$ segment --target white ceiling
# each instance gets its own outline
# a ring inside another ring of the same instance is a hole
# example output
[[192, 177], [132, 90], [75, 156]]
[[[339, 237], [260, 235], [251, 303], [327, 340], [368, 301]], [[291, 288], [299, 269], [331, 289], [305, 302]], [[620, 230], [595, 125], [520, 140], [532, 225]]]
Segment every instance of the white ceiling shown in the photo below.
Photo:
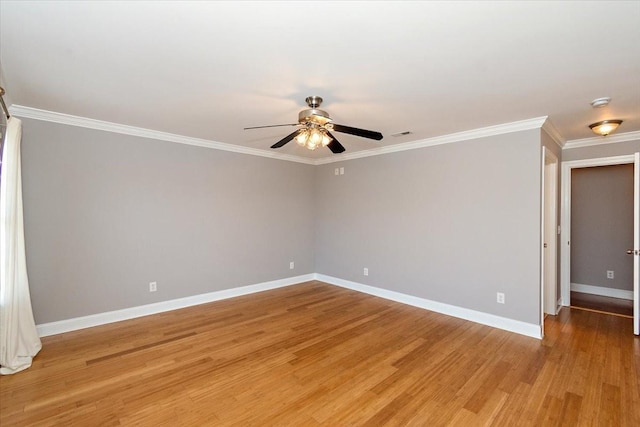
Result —
[[[243, 127], [296, 122], [306, 96], [318, 95], [326, 99], [321, 107], [329, 112], [336, 123], [380, 131], [386, 136], [381, 143], [342, 134], [335, 134], [350, 153], [547, 115], [564, 140], [574, 140], [593, 136], [587, 125], [598, 120], [615, 118], [625, 120], [618, 132], [640, 132], [640, 1], [501, 2], [105, 2], [1, 1], [0, 64], [9, 102], [23, 106], [264, 150], [294, 129], [290, 127], [243, 131]], [[317, 158], [331, 156], [327, 149], [311, 152], [292, 143], [278, 150], [285, 154]], [[589, 102], [605, 95], [614, 100], [604, 109], [592, 109]], [[413, 134], [397, 138], [390, 135], [409, 130]]]

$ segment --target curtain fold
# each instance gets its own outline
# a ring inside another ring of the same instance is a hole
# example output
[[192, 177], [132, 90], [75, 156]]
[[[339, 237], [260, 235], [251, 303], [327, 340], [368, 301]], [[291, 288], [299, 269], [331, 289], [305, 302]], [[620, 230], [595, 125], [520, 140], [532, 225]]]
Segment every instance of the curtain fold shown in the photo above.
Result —
[[31, 367], [32, 359], [41, 348], [41, 342], [37, 332], [32, 311], [27, 273], [24, 234], [21, 174], [21, 158], [20, 151], [22, 127], [19, 119], [12, 117], [8, 119], [3, 151], [0, 178], [0, 374], [12, 374]]

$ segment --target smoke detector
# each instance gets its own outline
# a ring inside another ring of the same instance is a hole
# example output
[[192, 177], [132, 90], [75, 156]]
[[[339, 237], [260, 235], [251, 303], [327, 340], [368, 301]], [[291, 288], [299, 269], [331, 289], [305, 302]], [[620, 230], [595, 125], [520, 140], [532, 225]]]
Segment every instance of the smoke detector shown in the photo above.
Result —
[[611, 99], [610, 97], [603, 97], [595, 99], [591, 102], [591, 106], [594, 108], [601, 108], [606, 106], [610, 103]]

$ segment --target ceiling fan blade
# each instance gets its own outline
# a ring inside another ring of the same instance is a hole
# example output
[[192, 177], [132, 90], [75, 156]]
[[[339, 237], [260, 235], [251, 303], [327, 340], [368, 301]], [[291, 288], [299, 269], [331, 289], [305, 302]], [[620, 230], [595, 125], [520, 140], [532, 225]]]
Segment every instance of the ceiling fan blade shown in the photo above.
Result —
[[256, 129], [265, 128], [277, 127], [290, 126], [296, 126], [299, 124], [297, 123], [293, 124], [287, 124], [269, 125], [261, 126], [249, 127], [245, 127], [244, 130]]
[[283, 146], [295, 138], [300, 131], [300, 129], [299, 129], [288, 135], [270, 147], [274, 149], [282, 147]]
[[334, 131], [353, 135], [370, 139], [379, 140], [383, 139], [383, 135], [379, 132], [351, 127], [337, 124], [333, 124], [333, 129]]
[[334, 135], [333, 135], [329, 132], [327, 132], [328, 136], [332, 138], [332, 141], [326, 146], [335, 154], [344, 152], [345, 150], [344, 146], [336, 139]]

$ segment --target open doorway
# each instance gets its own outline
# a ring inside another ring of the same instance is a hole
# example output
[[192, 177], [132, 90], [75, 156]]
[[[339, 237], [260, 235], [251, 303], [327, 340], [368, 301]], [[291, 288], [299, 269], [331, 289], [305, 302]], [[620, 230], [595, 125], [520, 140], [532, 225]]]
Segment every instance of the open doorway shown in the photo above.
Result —
[[571, 172], [571, 231], [572, 235], [570, 288], [571, 306], [630, 317], [633, 317], [633, 261], [625, 252], [633, 246], [633, 164], [620, 164], [579, 168], [573, 168]]
[[[564, 162], [562, 166], [562, 227], [561, 250], [561, 286], [562, 306], [573, 306], [577, 304], [586, 308], [612, 312], [621, 311], [633, 317], [634, 334], [640, 333], [639, 315], [638, 268], [639, 224], [638, 220], [639, 186], [638, 181], [640, 154]], [[615, 204], [614, 198], [625, 199], [622, 204]]]

